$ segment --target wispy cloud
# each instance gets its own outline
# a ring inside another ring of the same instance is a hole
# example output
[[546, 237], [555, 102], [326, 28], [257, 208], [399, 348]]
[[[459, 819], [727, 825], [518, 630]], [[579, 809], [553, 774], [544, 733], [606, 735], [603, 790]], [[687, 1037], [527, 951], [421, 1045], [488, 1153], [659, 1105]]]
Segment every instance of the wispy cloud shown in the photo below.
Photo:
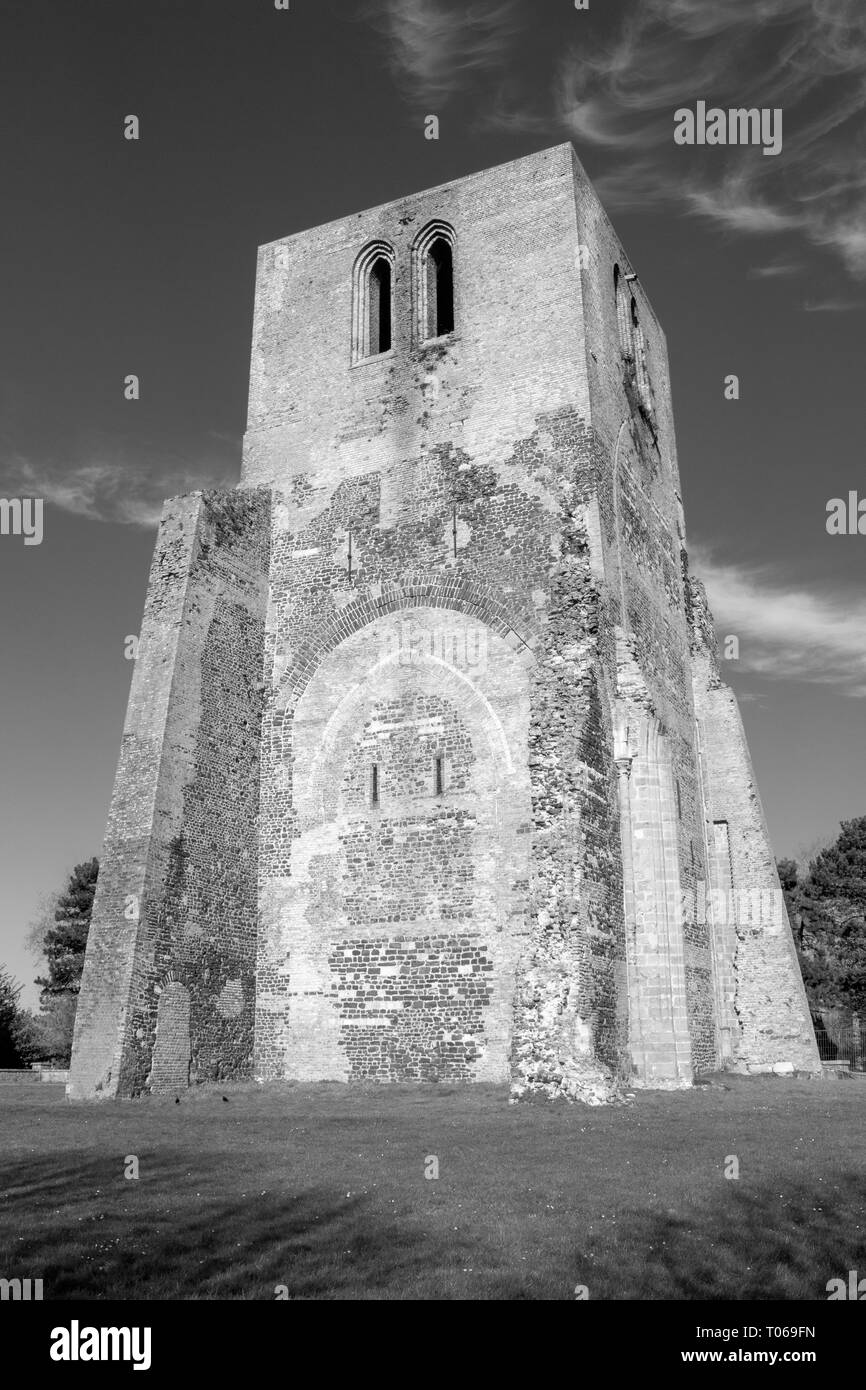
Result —
[[755, 266], [748, 272], [751, 278], [771, 278], [792, 276], [801, 272], [803, 268], [802, 264], [798, 262], [776, 262], [763, 266]]
[[837, 298], [813, 302], [805, 301], [802, 306], [804, 312], [847, 312], [864, 307], [862, 300], [848, 298], [844, 299]]
[[705, 216], [733, 230], [755, 233], [775, 233], [796, 228], [801, 224], [802, 218], [795, 213], [772, 206], [752, 189], [745, 174], [739, 172], [726, 178], [713, 189], [683, 188], [682, 195], [688, 210], [697, 215]]
[[[622, 208], [677, 206], [730, 232], [765, 235], [791, 233], [835, 254], [854, 277], [866, 276], [866, 4], [858, 0], [630, 0], [614, 40], [592, 44], [588, 26], [582, 44], [561, 58], [547, 111], [552, 127], [571, 136], [578, 146], [619, 151], [623, 157], [594, 181], [607, 205]], [[699, 99], [724, 109], [735, 107], [780, 108], [783, 113], [783, 148], [769, 159], [758, 148], [674, 146], [674, 110], [694, 106]], [[540, 115], [537, 104], [525, 113], [527, 127], [534, 129]], [[518, 124], [514, 109], [508, 116], [496, 113], [493, 123]]]
[[466, 6], [444, 0], [381, 0], [373, 7], [372, 16], [389, 41], [391, 61], [398, 80], [408, 95], [429, 101], [444, 101], [473, 74], [497, 66], [518, 29], [517, 0], [476, 0]]
[[694, 556], [694, 572], [705, 584], [713, 613], [720, 629], [739, 638], [739, 662], [742, 669], [769, 678], [831, 684], [847, 696], [866, 698], [866, 610], [860, 593], [809, 589], [769, 567], [716, 563], [711, 554], [698, 549]]
[[164, 499], [184, 493], [222, 485], [231, 486], [237, 482], [238, 466], [229, 455], [239, 455], [239, 443], [215, 436], [212, 451], [205, 449], [197, 460], [179, 457], [131, 457], [126, 445], [102, 446], [83, 462], [34, 461], [16, 453], [4, 460], [2, 472], [3, 495], [39, 497], [59, 510], [91, 520], [150, 529], [158, 525]]

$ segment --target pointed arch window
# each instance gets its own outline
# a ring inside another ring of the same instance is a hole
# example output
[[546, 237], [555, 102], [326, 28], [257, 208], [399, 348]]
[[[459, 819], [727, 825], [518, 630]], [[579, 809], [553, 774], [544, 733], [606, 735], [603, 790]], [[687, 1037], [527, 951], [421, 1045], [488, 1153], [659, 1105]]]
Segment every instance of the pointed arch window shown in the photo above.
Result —
[[452, 332], [454, 327], [453, 280], [453, 254], [451, 246], [444, 237], [438, 237], [431, 245], [428, 253], [426, 270], [427, 292], [426, 319], [428, 337], [437, 337]]
[[414, 246], [415, 276], [415, 291], [418, 339], [423, 343], [452, 333], [455, 328], [455, 276], [454, 261], [455, 233], [448, 223], [435, 221], [423, 229]]
[[368, 282], [368, 295], [369, 299], [367, 356], [376, 356], [391, 349], [391, 267], [385, 256], [380, 256], [371, 266]]
[[353, 310], [352, 361], [356, 363], [379, 357], [391, 351], [393, 343], [393, 289], [395, 260], [393, 248], [386, 242], [378, 241], [366, 246], [356, 261], [353, 280]]

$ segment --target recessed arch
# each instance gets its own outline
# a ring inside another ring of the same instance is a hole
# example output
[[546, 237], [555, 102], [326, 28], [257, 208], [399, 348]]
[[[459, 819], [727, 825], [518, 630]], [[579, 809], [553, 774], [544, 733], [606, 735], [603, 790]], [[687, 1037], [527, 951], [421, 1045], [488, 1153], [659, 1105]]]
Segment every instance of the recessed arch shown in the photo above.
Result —
[[456, 236], [454, 228], [448, 223], [436, 218], [423, 228], [413, 243], [413, 272], [417, 335], [420, 342], [430, 341], [453, 333], [455, 326], [455, 258]]
[[[324, 817], [332, 815], [336, 806], [337, 787], [325, 788], [324, 770], [331, 764], [345, 761], [349, 745], [362, 721], [361, 712], [374, 696], [377, 684], [399, 665], [399, 657], [390, 654], [368, 669], [365, 684], [355, 686], [346, 692], [333, 708], [303, 777], [295, 780], [294, 793], [296, 811], [302, 819], [318, 812]], [[472, 681], [440, 658], [424, 655], [416, 659], [413, 676], [419, 690], [448, 690], [461, 696], [464, 709], [479, 748], [484, 747], [488, 756], [508, 778], [515, 775], [515, 767], [506, 732], [499, 716], [482, 690]]]
[[[477, 618], [445, 607], [428, 594], [413, 605], [397, 603], [347, 634], [325, 655], [286, 720], [283, 749], [273, 749], [264, 797], [280, 859], [264, 882], [268, 902], [260, 934], [260, 975], [265, 974], [268, 996], [258, 1001], [270, 1075], [304, 1079], [326, 1072], [335, 1079], [425, 1077], [501, 1080], [507, 1077], [517, 965], [527, 928], [533, 807], [529, 755], [532, 678], [522, 645], [488, 632], [483, 661], [465, 666], [468, 642], [459, 643], [452, 661], [438, 654], [453, 651], [447, 633], [470, 633]], [[379, 805], [370, 804], [371, 766], [379, 767]], [[433, 644], [414, 639], [422, 634], [443, 636]], [[440, 796], [435, 767], [441, 755]]]
[[288, 710], [297, 702], [325, 655], [352, 633], [388, 613], [425, 606], [453, 609], [477, 619], [499, 635], [530, 665], [535, 659], [532, 647], [513, 626], [508, 609], [486, 587], [461, 578], [422, 574], [406, 576], [402, 581], [378, 582], [358, 591], [352, 602], [333, 614], [329, 620], [322, 619], [309, 646], [299, 645], [294, 648], [292, 662], [283, 675], [276, 693], [275, 705], [278, 712]]
[[158, 1095], [188, 1088], [192, 1049], [191, 1044], [191, 995], [188, 987], [170, 972], [158, 997], [155, 1036], [149, 1082], [151, 1090]]
[[353, 272], [352, 362], [357, 363], [381, 356], [392, 349], [394, 329], [393, 312], [395, 265], [395, 253], [390, 243], [376, 239], [363, 248], [356, 260]]

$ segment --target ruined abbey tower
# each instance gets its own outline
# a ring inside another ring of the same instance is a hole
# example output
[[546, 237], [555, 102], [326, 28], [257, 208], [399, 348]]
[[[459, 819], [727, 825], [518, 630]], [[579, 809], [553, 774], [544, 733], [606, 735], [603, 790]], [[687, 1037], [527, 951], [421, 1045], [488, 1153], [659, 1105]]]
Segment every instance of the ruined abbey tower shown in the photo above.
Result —
[[689, 572], [664, 336], [643, 290], [569, 144], [262, 246], [258, 258], [248, 425], [240, 486], [166, 502], [153, 561], [78, 1010], [69, 1092], [72, 1097], [131, 1095], [224, 1078], [511, 1082], [512, 1089], [600, 1102], [633, 1085], [681, 1085], [712, 1069], [818, 1071], [814, 1037], [735, 698], [720, 677], [704, 590]]

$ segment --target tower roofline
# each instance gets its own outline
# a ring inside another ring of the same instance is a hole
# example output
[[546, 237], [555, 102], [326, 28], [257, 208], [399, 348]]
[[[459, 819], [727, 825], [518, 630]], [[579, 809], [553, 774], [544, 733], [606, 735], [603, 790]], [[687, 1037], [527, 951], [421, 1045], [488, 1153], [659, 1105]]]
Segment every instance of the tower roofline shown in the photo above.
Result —
[[563, 151], [570, 151], [572, 169], [575, 165], [589, 184], [590, 182], [571, 141], [566, 141], [511, 160], [507, 160], [493, 166], [489, 166], [424, 189], [418, 189], [360, 210], [354, 210], [342, 216], [303, 228], [259, 245], [260, 250], [306, 236], [311, 233], [346, 223], [355, 218], [359, 219], [372, 216], [387, 208], [397, 206], [402, 203], [448, 191], [459, 185], [468, 185], [477, 180], [487, 180], [492, 173], [518, 165], [540, 162], [547, 156]]

